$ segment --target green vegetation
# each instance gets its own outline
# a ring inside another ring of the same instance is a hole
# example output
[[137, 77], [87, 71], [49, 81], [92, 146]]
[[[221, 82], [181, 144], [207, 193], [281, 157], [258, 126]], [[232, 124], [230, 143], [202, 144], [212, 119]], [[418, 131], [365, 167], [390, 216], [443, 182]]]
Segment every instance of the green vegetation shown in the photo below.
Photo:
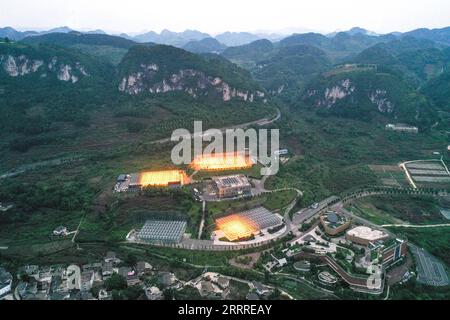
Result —
[[[330, 38], [315, 34], [297, 35], [284, 40], [276, 46], [265, 40], [225, 50], [224, 56], [244, 67], [247, 71], [214, 54], [198, 55], [168, 46], [139, 45], [119, 37], [73, 34], [40, 35], [18, 43], [0, 41], [0, 57], [25, 55], [30, 61], [43, 60], [43, 65], [36, 71], [12, 78], [0, 64], [0, 202], [14, 205], [10, 210], [0, 213], [0, 245], [9, 248], [0, 252], [0, 260], [7, 265], [66, 263], [84, 263], [101, 260], [107, 250], [113, 250], [129, 263], [146, 260], [161, 271], [172, 271], [182, 280], [192, 279], [206, 269], [249, 280], [265, 281], [300, 299], [331, 298], [329, 294], [300, 279], [264, 274], [262, 263], [272, 259], [266, 251], [251, 271], [230, 267], [229, 260], [248, 252], [201, 252], [127, 244], [122, 241], [130, 230], [140, 228], [147, 218], [186, 218], [189, 233], [196, 239], [201, 216], [201, 204], [193, 200], [189, 190], [150, 189], [134, 194], [113, 194], [115, 179], [119, 174], [145, 170], [174, 168], [170, 158], [172, 144], [153, 143], [169, 136], [175, 128], [192, 129], [194, 120], [202, 120], [204, 128], [219, 128], [271, 117], [276, 107], [282, 111], [282, 119], [266, 127], [280, 129], [282, 147], [288, 147], [291, 157], [276, 176], [268, 178], [265, 188], [273, 190], [294, 187], [304, 192], [295, 209], [305, 207], [327, 197], [366, 187], [384, 185], [387, 178], [406, 186], [403, 173], [395, 170], [382, 172], [373, 166], [392, 165], [408, 160], [430, 158], [438, 150], [448, 162], [448, 76], [449, 51], [433, 43], [408, 39], [391, 42], [390, 36], [374, 37], [342, 33]], [[267, 90], [268, 103], [233, 100], [226, 102], [215, 94], [195, 98], [183, 92], [152, 95], [148, 92], [135, 96], [119, 93], [118, 86], [122, 77], [139, 70], [142, 64], [154, 64], [160, 66], [160, 72], [147, 81], [155, 83], [184, 69], [198, 70], [210, 77], [220, 77], [231, 86], [244, 91]], [[405, 223], [425, 224], [446, 222], [439, 213], [439, 203], [432, 198], [401, 195], [357, 199], [352, 211], [378, 224]], [[223, 213], [240, 211], [262, 205], [280, 214], [298, 195], [292, 190], [276, 192], [245, 200], [208, 203], [204, 239], [214, 227], [214, 218]], [[448, 254], [449, 228], [412, 229], [392, 228], [393, 232], [424, 248], [450, 265]], [[449, 290], [425, 288], [413, 281], [404, 286], [392, 288], [393, 298], [447, 298]], [[316, 108], [319, 97], [348, 78], [355, 91], [329, 108]], [[143, 294], [136, 288], [126, 288], [123, 278], [112, 278], [107, 284], [117, 299], [137, 299]], [[73, 83], [58, 80], [58, 71], [44, 68], [54, 57], [63, 65], [70, 65], [79, 79]], [[403, 121], [420, 126], [420, 134], [410, 135], [386, 131], [385, 123]], [[378, 89], [393, 105], [392, 113], [380, 112], [368, 96]], [[51, 232], [61, 224], [73, 232], [80, 226], [74, 245], [71, 235], [65, 238], [54, 237]], [[181, 291], [164, 291], [166, 297], [186, 298], [198, 297], [198, 290], [187, 288]], [[341, 249], [336, 255], [348, 271], [358, 271], [345, 258], [348, 253]], [[236, 282], [231, 296], [239, 299], [246, 295], [246, 287]], [[257, 250], [275, 249], [271, 253], [280, 258], [284, 243], [274, 244]], [[199, 180], [232, 172], [208, 173], [200, 172], [193, 178]], [[242, 172], [257, 179], [261, 178], [258, 165]], [[339, 288], [336, 293], [343, 298], [356, 298], [348, 289]], [[83, 76], [76, 63], [82, 66], [90, 76]], [[315, 271], [307, 275], [308, 281], [314, 281]], [[313, 225], [303, 224], [302, 231]], [[333, 68], [334, 63], [348, 63]]]
[[105, 59], [116, 66], [119, 63], [130, 47], [137, 45], [137, 43], [131, 40], [125, 39], [121, 37], [102, 34], [84, 34], [73, 32], [69, 33], [53, 33], [30, 37], [25, 38], [20, 42], [36, 46], [40, 44], [63, 47], [77, 50], [86, 54]]
[[357, 200], [350, 205], [350, 209], [355, 213], [379, 225], [386, 224], [432, 224], [445, 223], [446, 221], [440, 212], [439, 201], [431, 197], [424, 197], [404, 196], [400, 195], [398, 196], [380, 196], [361, 199]]
[[450, 297], [450, 292], [447, 287], [434, 287], [423, 285], [413, 279], [402, 285], [397, 285], [392, 287], [391, 290], [390, 299], [395, 300], [448, 300]]
[[240, 68], [219, 56], [213, 55], [207, 55], [201, 56], [170, 46], [159, 45], [154, 47], [137, 46], [130, 48], [128, 52], [122, 61], [119, 66], [119, 76], [139, 71], [142, 63], [151, 64], [155, 64], [159, 66], [159, 70], [151, 79], [147, 79], [151, 85], [168, 78], [182, 70], [188, 69], [203, 72], [207, 75], [214, 77], [220, 77], [233, 88], [238, 88], [242, 90], [247, 90], [254, 91], [260, 88], [258, 84], [253, 80], [248, 72]]
[[444, 66], [449, 62], [444, 50], [440, 50], [438, 45], [432, 41], [422, 39], [418, 39], [410, 37], [405, 38], [385, 43], [378, 44], [361, 52], [354, 60], [360, 63], [369, 63], [381, 65], [383, 69], [388, 69], [396, 72], [402, 75], [404, 79], [416, 87], [425, 82], [438, 76]]
[[435, 256], [439, 258], [450, 268], [450, 257], [448, 254], [448, 245], [450, 242], [450, 227], [421, 228], [411, 228], [391, 227], [388, 229], [395, 233], [405, 237], [413, 243], [426, 250]]
[[[323, 102], [323, 96], [327, 89], [338, 88], [346, 95], [340, 99], [336, 99], [332, 106], [327, 108], [319, 108], [319, 113], [325, 115], [330, 114], [341, 117], [354, 118], [369, 121], [375, 118], [382, 112], [389, 119], [395, 118], [395, 121], [404, 122], [412, 124], [416, 124], [422, 127], [428, 127], [433, 124], [436, 116], [426, 98], [405, 83], [395, 74], [383, 73], [379, 70], [373, 70], [364, 72], [357, 71], [353, 72], [341, 73], [328, 77], [321, 77], [312, 82], [308, 87], [304, 98], [307, 105], [317, 107], [321, 103], [329, 107], [330, 100]], [[346, 91], [343, 84], [347, 81], [350, 89], [351, 87], [355, 91]], [[372, 101], [378, 101], [378, 106]]]
[[416, 135], [407, 135], [390, 132], [385, 130], [384, 125], [378, 124], [375, 120], [370, 122], [340, 118], [332, 116], [323, 117], [303, 108], [301, 103], [297, 103], [290, 109], [282, 109], [283, 117], [279, 123], [281, 139], [294, 155], [286, 165], [282, 165], [278, 174], [268, 179], [266, 187], [272, 189], [294, 186], [303, 191], [304, 195], [299, 205], [304, 207], [332, 195], [337, 194], [367, 186], [381, 185], [382, 181], [366, 164], [393, 164], [409, 159], [430, 158], [430, 150], [443, 150], [446, 145], [446, 134], [438, 130], [429, 131], [425, 133]]
[[242, 200], [234, 200], [208, 203], [208, 209], [210, 213], [215, 214], [219, 214], [227, 212], [234, 212], [238, 211], [247, 210], [261, 205], [265, 207], [270, 210], [278, 210], [283, 208], [290, 204], [294, 200], [297, 195], [296, 191], [290, 190], [282, 191], [265, 194], [244, 201]]

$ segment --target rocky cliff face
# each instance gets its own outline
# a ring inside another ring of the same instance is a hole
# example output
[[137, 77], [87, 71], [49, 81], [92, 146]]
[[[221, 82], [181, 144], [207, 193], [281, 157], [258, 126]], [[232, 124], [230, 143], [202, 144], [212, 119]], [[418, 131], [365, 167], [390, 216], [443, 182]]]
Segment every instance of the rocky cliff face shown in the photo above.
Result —
[[355, 88], [349, 79], [344, 79], [346, 80], [342, 80], [334, 86], [325, 88], [324, 92], [318, 92], [318, 90], [312, 90], [308, 91], [308, 96], [316, 98], [316, 102], [317, 106], [330, 108], [334, 106], [338, 100], [341, 100], [352, 94], [355, 90]]
[[369, 94], [369, 98], [372, 103], [376, 105], [379, 111], [383, 113], [392, 113], [394, 110], [394, 105], [391, 101], [390, 102], [386, 96], [388, 91], [384, 90], [377, 89]]
[[380, 113], [393, 113], [395, 106], [388, 98], [388, 94], [387, 90], [377, 89], [372, 89], [366, 92], [358, 92], [361, 91], [366, 91], [361, 89], [349, 79], [344, 79], [332, 86], [328, 86], [321, 90], [315, 89], [311, 89], [306, 92], [306, 98], [311, 99], [317, 107], [321, 107], [332, 108], [341, 100], [349, 101], [349, 104], [365, 102], [357, 99], [356, 96], [361, 97], [361, 95], [377, 108]]
[[54, 57], [47, 61], [30, 58], [24, 55], [12, 56], [14, 55], [0, 55], [0, 71], [4, 71], [8, 75], [12, 77], [19, 77], [37, 73], [42, 77], [46, 77], [52, 74], [54, 74], [58, 80], [68, 82], [74, 83], [78, 82], [80, 78], [89, 76], [89, 74], [84, 67], [78, 62], [73, 65], [65, 63], [59, 60], [58, 57]]
[[128, 74], [122, 77], [118, 89], [122, 92], [132, 95], [137, 95], [141, 93], [148, 92], [154, 94], [164, 93], [174, 91], [182, 91], [187, 93], [196, 98], [200, 96], [206, 96], [214, 93], [219, 95], [223, 101], [229, 101], [234, 98], [246, 101], [252, 102], [257, 98], [264, 98], [264, 93], [259, 91], [253, 92], [232, 87], [219, 77], [212, 77], [200, 71], [192, 69], [182, 69], [177, 72], [162, 78], [159, 74], [160, 67], [155, 64], [147, 65], [141, 64], [139, 71]]

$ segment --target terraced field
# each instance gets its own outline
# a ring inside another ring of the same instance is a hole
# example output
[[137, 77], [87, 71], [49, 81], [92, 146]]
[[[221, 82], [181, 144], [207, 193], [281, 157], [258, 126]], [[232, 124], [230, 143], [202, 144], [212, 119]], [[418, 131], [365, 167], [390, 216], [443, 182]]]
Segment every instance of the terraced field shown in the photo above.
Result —
[[446, 188], [450, 187], [450, 174], [444, 162], [437, 160], [431, 160], [427, 161], [416, 161], [410, 162], [405, 164], [405, 167], [416, 186], [420, 188]]

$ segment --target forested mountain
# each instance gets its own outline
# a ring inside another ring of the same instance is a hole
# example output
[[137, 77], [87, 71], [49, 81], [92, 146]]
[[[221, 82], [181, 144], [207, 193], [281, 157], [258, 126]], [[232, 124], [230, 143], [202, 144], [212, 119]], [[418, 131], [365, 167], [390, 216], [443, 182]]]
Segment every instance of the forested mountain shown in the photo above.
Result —
[[215, 37], [219, 42], [224, 44], [225, 45], [230, 47], [233, 46], [239, 46], [247, 44], [261, 39], [260, 36], [247, 32], [226, 32], [221, 34], [220, 34]]
[[394, 74], [379, 72], [376, 66], [356, 65], [345, 65], [334, 69], [316, 78], [308, 87], [302, 97], [303, 101], [309, 106], [316, 108], [320, 114], [337, 116], [364, 120], [368, 121], [381, 114], [392, 120], [424, 126], [430, 125], [435, 119], [434, 111], [425, 97]]
[[173, 45], [171, 46], [182, 47], [192, 41], [197, 41], [211, 37], [208, 34], [200, 32], [196, 30], [187, 30], [183, 32], [173, 32], [168, 30], [164, 30], [159, 34], [152, 31], [139, 35], [131, 38], [138, 42], [153, 42], [158, 44]]
[[[7, 121], [12, 117], [27, 119], [26, 104], [34, 105], [43, 99], [45, 90], [56, 98], [40, 109], [44, 119], [65, 119], [72, 121], [89, 118], [89, 108], [118, 98], [122, 100], [175, 93], [187, 95], [194, 99], [207, 100], [214, 104], [231, 101], [262, 102], [267, 99], [267, 92], [294, 106], [313, 106], [321, 113], [369, 120], [375, 115], [425, 126], [435, 117], [435, 108], [448, 109], [448, 76], [450, 60], [450, 50], [445, 44], [446, 29], [434, 30], [417, 30], [401, 35], [377, 35], [360, 28], [353, 29], [326, 36], [316, 33], [296, 34], [275, 43], [262, 39], [240, 46], [227, 47], [216, 39], [238, 37], [250, 39], [252, 34], [224, 34], [214, 39], [197, 31], [149, 33], [146, 38], [179, 44], [188, 38], [194, 39], [184, 45], [184, 49], [150, 43], [137, 45], [133, 39], [99, 33], [79, 33], [66, 29], [44, 34], [30, 36], [17, 43], [3, 42], [0, 47], [0, 75], [3, 80], [0, 90], [19, 93], [0, 97], [8, 105], [24, 104], [24, 110], [9, 108], [3, 120], [8, 127], [21, 121]], [[78, 105], [67, 108], [68, 97]], [[222, 52], [220, 56], [211, 53]]]
[[28, 36], [35, 35], [36, 35], [39, 33], [35, 31], [30, 31], [22, 32], [18, 31], [13, 28], [9, 27], [3, 27], [5, 28], [0, 28], [0, 38], [8, 38], [12, 40], [16, 40], [17, 41], [22, 39]]
[[44, 132], [51, 129], [51, 121], [83, 121], [89, 110], [103, 104], [110, 99], [111, 86], [110, 79], [114, 77], [115, 72], [113, 66], [78, 52], [58, 47], [43, 45], [32, 47], [17, 43], [8, 44], [0, 43], [0, 106], [2, 115], [0, 122], [3, 129], [7, 131], [11, 130], [16, 132], [35, 133]]
[[33, 45], [38, 44], [46, 44], [65, 47], [73, 47], [77, 45], [109, 46], [118, 48], [127, 49], [138, 44], [135, 42], [118, 36], [114, 36], [103, 34], [88, 34], [76, 32], [72, 32], [68, 33], [52, 33], [36, 36], [27, 37], [21, 41], [27, 44]]
[[369, 64], [376, 64], [380, 66], [387, 67], [398, 72], [403, 74], [405, 78], [417, 87], [421, 85], [425, 82], [438, 76], [448, 69], [450, 62], [450, 58], [445, 50], [441, 50], [442, 46], [430, 40], [417, 39], [412, 37], [405, 37], [398, 40], [379, 44], [365, 50], [352, 60], [353, 62]]
[[[313, 106], [322, 114], [334, 115], [369, 120], [381, 115], [394, 121], [401, 121], [427, 127], [436, 118], [435, 107], [448, 106], [448, 72], [450, 64], [449, 54], [450, 50], [440, 36], [445, 33], [446, 29], [428, 31], [424, 30], [403, 34], [377, 35], [360, 28], [355, 28], [348, 31], [331, 34], [327, 36], [315, 33], [297, 34], [286, 38], [277, 43], [261, 40], [242, 46], [228, 48], [221, 55], [250, 70], [254, 78], [273, 95], [281, 96], [284, 100], [295, 105]], [[437, 43], [429, 38], [440, 39]]]
[[282, 94], [286, 89], [288, 93], [296, 93], [304, 89], [305, 84], [315, 76], [331, 67], [331, 63], [325, 52], [315, 47], [306, 45], [297, 45], [295, 46], [283, 47], [279, 49], [269, 59], [259, 61], [253, 71], [255, 78], [261, 82], [263, 86], [269, 90], [274, 94]]
[[12, 40], [18, 41], [30, 36], [47, 34], [54, 33], [68, 33], [74, 31], [68, 27], [60, 27], [51, 29], [47, 31], [32, 31], [34, 30], [26, 31], [18, 31], [11, 27], [3, 27], [5, 28], [0, 28], [0, 38], [8, 38]]
[[440, 76], [429, 81], [423, 89], [423, 91], [439, 109], [444, 110], [447, 112], [450, 112], [450, 71], [447, 71], [441, 74]]
[[[22, 40], [22, 42], [31, 45], [44, 44], [76, 49], [82, 52], [102, 58], [106, 58], [110, 62], [114, 64], [118, 64], [129, 48], [137, 44], [136, 42], [122, 37], [103, 34], [88, 34], [76, 32], [72, 32], [68, 33], [51, 33], [43, 35], [28, 37]], [[153, 45], [151, 42], [145, 45]]]
[[259, 86], [252, 79], [248, 72], [221, 58], [207, 58], [170, 46], [159, 45], [150, 48], [141, 46], [131, 48], [119, 66], [120, 83], [119, 90], [132, 95], [141, 94], [147, 92], [158, 94], [173, 91], [184, 91], [195, 97], [219, 94], [225, 102], [235, 98], [253, 102], [258, 96]]
[[327, 37], [321, 34], [316, 33], [296, 34], [279, 41], [279, 46], [286, 46], [299, 45], [301, 44], [314, 46], [326, 52], [333, 61], [340, 62], [349, 56], [355, 55], [364, 50], [378, 43], [387, 42], [396, 39], [396, 37], [392, 35], [372, 36], [358, 32], [353, 34], [345, 32], [340, 32], [331, 37]]
[[215, 39], [213, 38], [207, 38], [200, 40], [196, 41], [192, 41], [183, 46], [183, 49], [195, 53], [220, 53], [224, 51], [227, 47]]
[[[143, 111], [141, 105], [148, 105], [150, 101], [169, 101], [172, 109], [176, 106], [182, 106], [185, 110], [167, 117], [176, 119], [180, 113], [186, 118], [192, 108], [197, 115], [210, 116], [219, 105], [230, 119], [222, 119], [224, 124], [234, 118], [228, 113], [238, 104], [241, 116], [247, 117], [246, 105], [250, 109], [260, 107], [262, 115], [266, 112], [263, 103], [265, 96], [264, 90], [253, 80], [249, 72], [238, 67], [222, 57], [213, 54], [197, 55], [171, 46], [157, 45], [151, 47], [140, 45], [129, 48], [118, 67], [94, 55], [84, 54], [70, 45], [74, 43], [82, 43], [87, 46], [110, 43], [105, 40], [117, 40], [113, 37], [97, 35], [78, 35], [70, 34], [66, 37], [62, 37], [58, 34], [52, 34], [49, 39], [60, 39], [49, 44], [35, 43], [29, 45], [24, 42], [0, 42], [0, 105], [2, 134], [11, 134], [21, 137], [11, 141], [11, 149], [25, 151], [33, 146], [44, 144], [55, 139], [55, 133], [60, 127], [59, 123], [71, 123], [75, 126], [82, 128], [90, 126], [91, 119], [99, 117], [99, 113], [114, 112], [137, 115], [142, 114], [151, 114], [158, 119], [157, 110], [163, 110], [163, 106]], [[126, 46], [132, 42], [126, 41], [117, 41], [117, 46]], [[56, 43], [64, 43], [67, 47], [57, 46]]]
[[221, 55], [232, 61], [244, 66], [254, 66], [257, 62], [267, 58], [272, 54], [273, 54], [274, 46], [272, 42], [263, 38], [262, 40], [258, 40], [245, 45], [232, 47], [227, 48]]
[[434, 41], [438, 43], [446, 45], [450, 45], [450, 27], [444, 27], [446, 28], [434, 29], [430, 29], [432, 30], [425, 28], [418, 29], [402, 34], [405, 36], [411, 36], [420, 39], [426, 39]]

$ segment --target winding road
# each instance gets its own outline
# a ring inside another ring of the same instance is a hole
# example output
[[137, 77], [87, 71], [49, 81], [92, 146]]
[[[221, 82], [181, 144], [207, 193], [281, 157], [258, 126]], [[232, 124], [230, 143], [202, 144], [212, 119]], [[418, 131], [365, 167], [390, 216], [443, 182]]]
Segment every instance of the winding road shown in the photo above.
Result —
[[[227, 132], [226, 131], [226, 130], [237, 129], [244, 129], [254, 125], [266, 125], [271, 124], [281, 119], [281, 112], [277, 107], [276, 111], [277, 113], [275, 117], [271, 119], [265, 118], [233, 126], [221, 128], [219, 130], [223, 133]], [[162, 144], [172, 142], [172, 137], [168, 137], [170, 138], [165, 138], [157, 140], [151, 141], [150, 144]], [[201, 133], [195, 133], [188, 136], [180, 136], [181, 139], [181, 137], [194, 139], [194, 138], [203, 137], [209, 137], [203, 132], [199, 132]]]

